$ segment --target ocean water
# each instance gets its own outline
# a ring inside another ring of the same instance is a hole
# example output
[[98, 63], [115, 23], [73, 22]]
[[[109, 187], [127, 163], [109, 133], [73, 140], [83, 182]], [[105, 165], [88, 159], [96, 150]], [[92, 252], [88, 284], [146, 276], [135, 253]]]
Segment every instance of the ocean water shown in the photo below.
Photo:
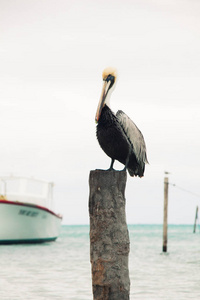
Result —
[[[52, 299], [69, 300], [92, 300], [92, 289], [91, 272], [89, 248], [89, 226], [62, 226], [62, 231], [60, 236], [56, 242], [51, 242], [43, 244], [21, 245], [0, 245], [0, 300], [15, 300], [19, 299], [34, 300]], [[180, 226], [172, 225], [168, 227], [168, 254], [162, 254], [162, 225], [129, 225], [129, 231], [131, 247], [129, 258], [129, 267], [131, 284], [130, 299], [137, 300], [184, 300], [192, 299], [196, 300], [200, 299], [200, 232], [198, 227], [196, 234], [193, 234], [193, 226]]]

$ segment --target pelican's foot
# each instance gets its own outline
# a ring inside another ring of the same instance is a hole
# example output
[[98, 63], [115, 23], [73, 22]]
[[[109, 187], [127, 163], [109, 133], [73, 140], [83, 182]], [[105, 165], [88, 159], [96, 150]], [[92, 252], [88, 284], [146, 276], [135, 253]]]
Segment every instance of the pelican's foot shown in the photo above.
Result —
[[113, 167], [109, 167], [111, 168], [107, 169], [107, 171], [116, 171]]

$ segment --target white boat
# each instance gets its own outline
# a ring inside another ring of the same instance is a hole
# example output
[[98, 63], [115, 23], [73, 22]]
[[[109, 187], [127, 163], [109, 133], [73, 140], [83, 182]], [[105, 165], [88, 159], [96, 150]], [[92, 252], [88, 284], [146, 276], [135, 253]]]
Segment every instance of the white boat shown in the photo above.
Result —
[[23, 243], [37, 243], [56, 240], [60, 233], [61, 227], [62, 216], [54, 212], [53, 201], [53, 183], [31, 178], [12, 176], [2, 176], [0, 179], [0, 244]]

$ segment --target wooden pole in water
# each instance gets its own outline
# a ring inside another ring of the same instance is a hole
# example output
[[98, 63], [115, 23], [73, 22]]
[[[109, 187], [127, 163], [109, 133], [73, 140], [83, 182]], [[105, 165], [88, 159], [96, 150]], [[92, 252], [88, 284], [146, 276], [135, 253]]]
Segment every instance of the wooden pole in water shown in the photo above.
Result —
[[96, 300], [129, 300], [130, 283], [128, 265], [129, 245], [129, 236], [126, 222], [125, 207], [125, 189], [127, 176], [125, 171], [112, 171], [96, 170], [90, 172], [89, 182], [90, 190], [89, 203], [90, 225], [90, 256], [92, 271], [93, 299]]
[[167, 252], [167, 234], [168, 222], [167, 218], [168, 220], [168, 177], [165, 177], [164, 180], [164, 209], [163, 226], [163, 252]]
[[196, 225], [198, 217], [198, 205], [196, 208], [195, 219], [193, 233], [197, 232], [196, 231]]

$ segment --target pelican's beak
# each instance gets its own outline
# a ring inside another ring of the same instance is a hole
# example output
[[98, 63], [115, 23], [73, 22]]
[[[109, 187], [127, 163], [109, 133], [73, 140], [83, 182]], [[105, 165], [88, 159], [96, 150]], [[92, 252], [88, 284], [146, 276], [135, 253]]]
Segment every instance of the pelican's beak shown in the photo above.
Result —
[[104, 80], [103, 85], [102, 91], [98, 106], [95, 118], [96, 123], [98, 123], [102, 110], [103, 106], [104, 107], [106, 100], [106, 99], [109, 89], [111, 83], [110, 79], [109, 81]]

